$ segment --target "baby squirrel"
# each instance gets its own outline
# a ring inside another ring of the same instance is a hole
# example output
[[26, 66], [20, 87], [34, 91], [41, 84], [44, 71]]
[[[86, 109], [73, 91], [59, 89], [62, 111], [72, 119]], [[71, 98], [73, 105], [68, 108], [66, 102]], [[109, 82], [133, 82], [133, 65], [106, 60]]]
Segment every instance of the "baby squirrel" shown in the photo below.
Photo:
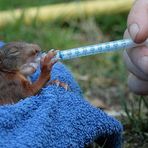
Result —
[[18, 102], [20, 99], [37, 94], [39, 91], [46, 83], [50, 78], [50, 74], [52, 67], [57, 61], [58, 60], [50, 60], [56, 55], [56, 51], [52, 50], [48, 52], [46, 56], [41, 58], [40, 64], [41, 66], [41, 72], [39, 78], [33, 83], [30, 82], [27, 78], [30, 74], [34, 73], [37, 67], [38, 66], [32, 66], [28, 64], [33, 63], [35, 63], [35, 60], [41, 50], [39, 46], [35, 44], [33, 44], [22, 42], [12, 42], [5, 45], [1, 48], [0, 49], [0, 104], [9, 104]]

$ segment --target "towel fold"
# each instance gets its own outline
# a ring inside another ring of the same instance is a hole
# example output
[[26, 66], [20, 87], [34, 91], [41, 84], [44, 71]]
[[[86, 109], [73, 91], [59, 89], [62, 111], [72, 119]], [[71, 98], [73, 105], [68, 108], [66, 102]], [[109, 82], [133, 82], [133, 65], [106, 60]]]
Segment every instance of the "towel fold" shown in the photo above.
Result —
[[[64, 88], [53, 85], [45, 86], [36, 96], [32, 96], [20, 101], [17, 104], [0, 106], [0, 148], [82, 148], [96, 140], [100, 144], [106, 142], [104, 147], [111, 148], [120, 148], [122, 140], [122, 126], [119, 121], [109, 116], [101, 110], [94, 107], [87, 101], [85, 99], [79, 86], [72, 76], [70, 71], [61, 63], [56, 63], [53, 67], [51, 74], [51, 80], [57, 79], [68, 84], [70, 86], [70, 90], [66, 91]], [[40, 73], [40, 68], [31, 76], [31, 80], [34, 81], [36, 80]]]

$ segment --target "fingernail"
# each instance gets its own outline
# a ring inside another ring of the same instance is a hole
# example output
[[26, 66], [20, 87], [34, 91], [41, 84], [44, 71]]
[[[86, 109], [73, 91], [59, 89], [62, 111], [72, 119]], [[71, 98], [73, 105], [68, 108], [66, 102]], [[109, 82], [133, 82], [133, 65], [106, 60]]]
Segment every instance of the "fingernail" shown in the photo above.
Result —
[[141, 58], [140, 59], [138, 62], [138, 64], [142, 71], [146, 74], [148, 74], [148, 56], [145, 56]]
[[139, 31], [139, 26], [136, 24], [131, 24], [130, 26], [129, 24], [128, 30], [132, 39], [135, 40], [137, 35]]

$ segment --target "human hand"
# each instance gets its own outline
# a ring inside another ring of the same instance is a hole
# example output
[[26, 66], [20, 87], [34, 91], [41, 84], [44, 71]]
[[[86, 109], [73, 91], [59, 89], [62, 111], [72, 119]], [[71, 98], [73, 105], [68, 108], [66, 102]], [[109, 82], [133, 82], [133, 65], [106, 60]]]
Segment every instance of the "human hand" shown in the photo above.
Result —
[[[140, 47], [125, 50], [124, 53], [124, 60], [130, 73], [128, 79], [128, 84], [130, 89], [137, 94], [142, 95], [148, 95], [148, 47], [144, 46]], [[129, 14], [127, 22], [127, 28], [124, 34], [124, 38], [131, 38], [137, 43], [141, 43], [145, 41], [148, 37], [148, 1], [146, 0], [136, 0]]]

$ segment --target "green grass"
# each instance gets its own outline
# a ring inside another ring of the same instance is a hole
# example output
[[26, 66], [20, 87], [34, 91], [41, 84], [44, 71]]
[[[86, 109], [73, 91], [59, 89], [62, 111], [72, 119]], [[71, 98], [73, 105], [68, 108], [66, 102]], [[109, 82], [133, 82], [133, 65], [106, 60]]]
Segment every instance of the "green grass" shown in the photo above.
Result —
[[26, 8], [36, 6], [40, 6], [44, 5], [53, 4], [65, 2], [68, 3], [66, 2], [76, 1], [74, 0], [25, 0], [27, 1], [23, 0], [18, 1], [20, 0], [0, 0], [0, 5], [1, 3], [0, 8], [0, 10], [5, 10], [19, 8]]
[[[142, 137], [146, 138], [145, 133], [148, 133], [148, 124], [144, 121], [148, 121], [147, 112], [142, 112], [147, 109], [148, 99], [135, 97], [132, 93], [130, 93], [126, 83], [127, 79], [127, 71], [124, 65], [122, 58], [122, 50], [121, 52], [102, 54], [63, 62], [72, 70], [73, 74], [79, 83], [83, 91], [85, 96], [90, 99], [95, 98], [100, 99], [113, 109], [120, 108], [120, 110], [122, 105], [126, 114], [128, 115], [121, 120], [125, 127], [130, 126], [130, 129], [126, 127], [125, 137], [132, 136], [128, 133], [132, 132], [132, 135], [137, 135], [139, 132]], [[47, 50], [52, 48], [61, 50], [80, 46], [113, 40], [121, 39], [125, 29], [126, 25], [127, 13], [120, 14], [103, 16], [97, 16], [86, 18], [82, 18], [71, 20], [72, 21], [57, 20], [54, 22], [50, 22], [42, 23], [34, 21], [34, 23], [28, 26], [23, 23], [22, 19], [18, 20], [15, 24], [9, 24], [1, 28], [0, 29], [0, 39], [6, 42], [15, 41], [23, 41], [36, 43], [40, 45], [43, 50]], [[19, 1], [20, 0], [11, 1], [13, 0], [0, 0], [0, 10], [6, 10], [16, 8], [24, 8], [32, 6], [39, 6], [61, 2], [70, 2], [67, 0], [34, 0], [28, 1], [23, 0]], [[129, 142], [128, 139], [125, 143], [125, 148], [133, 147], [135, 143], [131, 137]], [[142, 144], [138, 147], [141, 147], [146, 143]], [[138, 139], [139, 141], [142, 139]]]

